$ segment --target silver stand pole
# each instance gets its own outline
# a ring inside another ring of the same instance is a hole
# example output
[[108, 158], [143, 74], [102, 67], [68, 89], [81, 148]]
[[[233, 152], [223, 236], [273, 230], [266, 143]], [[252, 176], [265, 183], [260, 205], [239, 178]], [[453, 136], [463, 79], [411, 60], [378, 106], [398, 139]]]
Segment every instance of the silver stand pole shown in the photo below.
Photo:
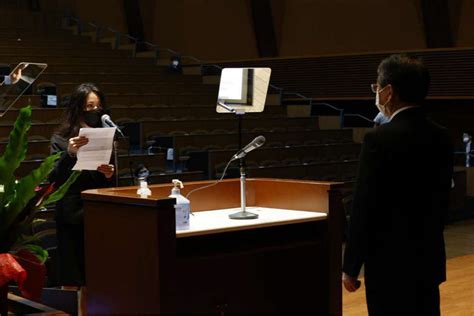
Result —
[[[229, 215], [229, 219], [254, 219], [258, 218], [258, 214], [252, 213], [246, 211], [246, 181], [245, 164], [243, 156], [240, 160], [240, 182], [241, 204], [241, 211]], [[245, 114], [245, 110], [237, 110], [228, 106], [223, 102], [219, 100], [217, 105], [223, 108], [232, 113], [238, 114], [238, 122], [239, 148], [242, 149], [242, 115]]]
[[113, 144], [114, 157], [114, 161], [115, 167], [114, 165], [115, 171], [115, 177], [116, 187], [120, 186], [119, 185], [119, 174], [118, 169], [119, 171], [118, 162], [118, 156], [117, 143], [114, 139]]
[[466, 144], [465, 149], [466, 157], [465, 161], [465, 165], [466, 167], [470, 167], [470, 159], [471, 145], [471, 141], [468, 141]]
[[230, 214], [229, 217], [231, 219], [254, 219], [258, 218], [258, 214], [253, 213], [249, 212], [246, 211], [246, 176], [245, 169], [242, 157], [241, 159], [240, 174], [240, 180], [241, 202], [241, 211], [236, 213]]
[[241, 200], [241, 210], [244, 214], [246, 211], [246, 176], [245, 171], [243, 167], [241, 167], [240, 170], [240, 182]]

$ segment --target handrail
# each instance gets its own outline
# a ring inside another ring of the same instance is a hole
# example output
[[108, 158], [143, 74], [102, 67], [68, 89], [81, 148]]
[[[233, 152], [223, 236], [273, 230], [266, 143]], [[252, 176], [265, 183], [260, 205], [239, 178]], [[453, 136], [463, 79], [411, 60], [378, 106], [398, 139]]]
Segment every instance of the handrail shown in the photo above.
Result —
[[345, 117], [357, 117], [369, 122], [373, 123], [373, 120], [363, 115], [355, 113], [345, 113], [345, 111], [343, 108], [339, 108], [335, 106], [325, 102], [314, 102], [318, 100], [313, 98], [307, 97], [299, 93], [293, 92], [285, 92], [285, 94], [289, 94], [294, 95], [306, 101], [309, 101], [309, 105], [311, 106], [316, 105], [322, 105], [339, 112], [340, 120], [340, 127], [342, 130], [345, 126]]
[[345, 116], [352, 117], [358, 117], [363, 119], [371, 123], [374, 123], [374, 121], [360, 114], [345, 114]]
[[[210, 66], [222, 71], [223, 67], [217, 64], [208, 64], [201, 60], [193, 56], [187, 55], [181, 55], [180, 53], [169, 48], [160, 48], [159, 45], [146, 41], [139, 41], [139, 39], [128, 34], [124, 34], [109, 27], [105, 27], [106, 30], [115, 34], [115, 49], [119, 47], [121, 38], [124, 37], [129, 39], [135, 42], [135, 49], [138, 44], [143, 44], [151, 48], [155, 51], [155, 63], [158, 59], [161, 52], [165, 51], [174, 57], [177, 57], [181, 59], [186, 58], [194, 61], [200, 64]], [[340, 128], [343, 129], [345, 125], [345, 117], [358, 117], [369, 122], [373, 122], [374, 121], [360, 114], [345, 113], [345, 110], [324, 102], [315, 102], [316, 99], [305, 96], [300, 93], [283, 91], [284, 89], [269, 83], [269, 87], [278, 91], [278, 92], [282, 100], [284, 95], [294, 95], [306, 101], [309, 101], [309, 105], [322, 105], [339, 112], [340, 120]], [[78, 18], [73, 16], [65, 16], [65, 18], [76, 22], [79, 35], [81, 33], [84, 22]], [[100, 38], [101, 32], [99, 31], [103, 28], [93, 22], [88, 22], [87, 25], [97, 28], [96, 29], [97, 38]], [[135, 57], [137, 51], [133, 50], [133, 56]]]

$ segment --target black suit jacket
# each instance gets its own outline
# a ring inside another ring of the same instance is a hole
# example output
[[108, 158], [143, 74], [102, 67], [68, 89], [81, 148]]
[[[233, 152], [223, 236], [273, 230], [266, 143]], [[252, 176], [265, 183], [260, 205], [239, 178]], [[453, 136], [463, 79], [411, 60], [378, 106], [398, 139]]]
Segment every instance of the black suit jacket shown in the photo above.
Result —
[[437, 125], [426, 118], [421, 108], [411, 108], [398, 113], [391, 122], [381, 126], [367, 133], [362, 146], [349, 230], [349, 236], [344, 256], [343, 272], [356, 277], [364, 263], [366, 282], [386, 282], [388, 277], [396, 282], [398, 278], [408, 278], [425, 283], [439, 284], [446, 279], [445, 266], [445, 252], [443, 232], [445, 219], [447, 215], [453, 168], [453, 146], [447, 130]]

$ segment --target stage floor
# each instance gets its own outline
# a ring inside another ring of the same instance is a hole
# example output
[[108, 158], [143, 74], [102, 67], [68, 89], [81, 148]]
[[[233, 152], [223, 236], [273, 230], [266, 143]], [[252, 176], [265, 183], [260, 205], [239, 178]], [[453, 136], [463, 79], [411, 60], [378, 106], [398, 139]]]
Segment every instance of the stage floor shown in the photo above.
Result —
[[[445, 231], [446, 247], [448, 259], [447, 264], [447, 282], [443, 283], [440, 288], [441, 296], [441, 312], [443, 316], [474, 316], [474, 310], [474, 220], [465, 220], [447, 226]], [[367, 310], [365, 300], [365, 288], [362, 281], [362, 287], [355, 293], [349, 293], [343, 288], [343, 316], [358, 316], [367, 315]]]

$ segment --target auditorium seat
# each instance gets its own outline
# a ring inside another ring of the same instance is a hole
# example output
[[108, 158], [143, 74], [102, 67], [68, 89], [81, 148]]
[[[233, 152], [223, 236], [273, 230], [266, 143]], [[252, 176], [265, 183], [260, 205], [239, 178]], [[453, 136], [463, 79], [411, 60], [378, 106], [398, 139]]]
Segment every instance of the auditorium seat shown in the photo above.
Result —
[[301, 161], [297, 158], [287, 158], [283, 160], [282, 159], [282, 164], [287, 165], [297, 165], [301, 164]]
[[222, 149], [222, 147], [218, 145], [214, 144], [209, 144], [211, 145], [207, 145], [202, 148], [204, 150], [217, 150]]
[[27, 154], [25, 159], [28, 160], [41, 160], [45, 159], [48, 155], [49, 154], [41, 153], [34, 153], [32, 154]]
[[287, 129], [288, 132], [294, 132], [303, 131], [306, 129], [302, 126], [289, 126]]
[[33, 134], [35, 135], [29, 135], [29, 138], [28, 136], [29, 141], [46, 141], [50, 139], [43, 135]]
[[112, 110], [115, 109], [128, 109], [128, 106], [124, 104], [111, 104], [113, 105], [109, 105], [108, 108]]
[[200, 149], [200, 148], [193, 146], [185, 146], [187, 147], [180, 148], [179, 152], [179, 156], [177, 157], [186, 156], [192, 151], [199, 151]]
[[128, 117], [121, 117], [116, 119], [115, 118], [115, 123], [120, 126], [120, 125], [129, 123], [133, 123], [137, 121], [136, 120], [132, 118]]
[[300, 146], [304, 144], [301, 141], [297, 140], [290, 140], [286, 142], [285, 141], [285, 146], [289, 147]]
[[265, 133], [269, 131], [265, 128], [261, 127], [255, 127], [257, 128], [253, 128], [252, 131], [254, 133]]
[[262, 161], [259, 165], [262, 167], [264, 167], [279, 166], [283, 164], [280, 161], [272, 159]]
[[179, 130], [175, 130], [170, 132], [167, 134], [170, 136], [184, 135], [186, 135], [189, 134], [185, 131]]
[[269, 142], [265, 145], [268, 147], [283, 147], [283, 143], [278, 141], [272, 141], [270, 142]]
[[313, 145], [317, 145], [321, 143], [321, 141], [320, 140], [312, 139], [308, 139], [310, 140], [305, 140], [304, 143], [304, 145], [308, 146]]
[[302, 156], [301, 162], [304, 164], [309, 164], [313, 162], [314, 162], [314, 157], [310, 156], [304, 156], [303, 158]]
[[229, 132], [229, 130], [223, 129], [214, 129], [209, 133], [214, 134], [228, 134]]
[[210, 133], [208, 130], [198, 129], [200, 130], [194, 130], [189, 133], [191, 135], [206, 135]]
[[238, 149], [238, 144], [236, 143], [229, 143], [225, 145], [224, 148], [226, 149], [230, 149], [235, 150], [233, 149]]
[[163, 133], [165, 132], [158, 130], [153, 131], [149, 132], [145, 135], [147, 140], [152, 140], [156, 137], [163, 136], [167, 135], [167, 133]]
[[269, 130], [272, 132], [286, 132], [286, 128], [282, 127], [276, 127]]

